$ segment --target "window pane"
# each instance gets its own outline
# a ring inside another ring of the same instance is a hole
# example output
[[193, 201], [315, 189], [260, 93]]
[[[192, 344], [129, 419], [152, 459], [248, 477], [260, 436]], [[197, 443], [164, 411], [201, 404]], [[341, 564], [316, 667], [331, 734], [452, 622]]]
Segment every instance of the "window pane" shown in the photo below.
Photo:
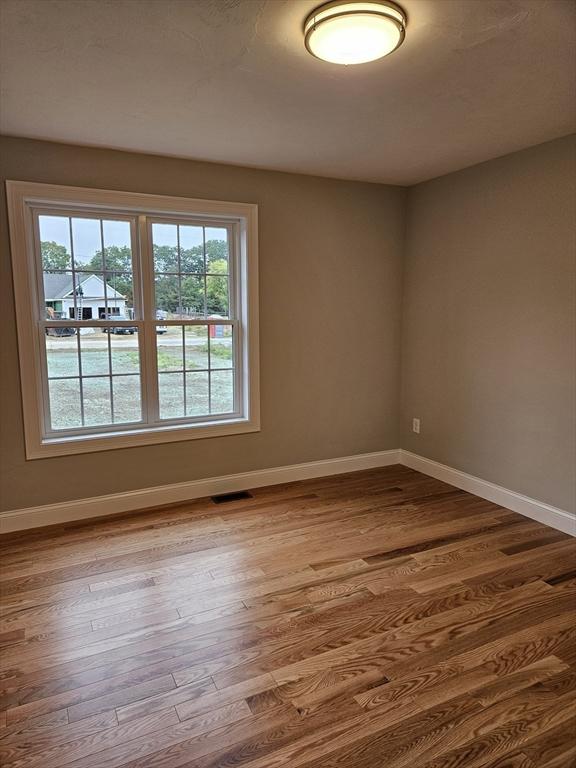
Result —
[[179, 272], [178, 247], [178, 234], [177, 225], [152, 223], [152, 236], [155, 272]]
[[183, 225], [179, 226], [180, 250], [180, 264], [182, 273], [205, 273], [203, 234], [203, 226], [191, 226]]
[[196, 325], [192, 326], [186, 326], [185, 333], [185, 343], [186, 365], [186, 370], [203, 369], [208, 369], [209, 365], [208, 356], [208, 326], [201, 326]]
[[211, 395], [211, 413], [215, 414], [222, 413], [229, 413], [234, 411], [233, 371], [229, 370], [222, 370], [220, 371], [214, 371], [210, 373]]
[[186, 415], [191, 416], [204, 416], [209, 414], [209, 395], [208, 372], [195, 372], [186, 374]]
[[110, 381], [109, 377], [104, 377], [86, 378], [82, 378], [84, 405], [85, 426], [108, 425], [112, 423]]
[[73, 217], [71, 221], [72, 223], [72, 241], [74, 265], [75, 269], [80, 270], [97, 270], [102, 269], [102, 246], [100, 226], [100, 219], [81, 218]]
[[182, 328], [177, 326], [166, 326], [166, 333], [157, 336], [157, 363], [159, 372], [170, 371], [183, 371], [183, 349]]
[[185, 415], [184, 396], [184, 375], [181, 373], [159, 373], [159, 380], [160, 419], [166, 419], [179, 418]]
[[80, 380], [76, 377], [75, 379], [53, 380], [49, 380], [49, 391], [51, 423], [52, 429], [64, 429], [82, 426], [81, 408], [80, 401]]
[[210, 368], [215, 369], [228, 369], [233, 367], [233, 347], [232, 326], [228, 325], [212, 325], [210, 328]]
[[139, 342], [138, 335], [129, 335], [107, 334], [105, 338], [110, 338], [112, 369], [112, 374], [139, 373], [140, 369]]
[[131, 230], [129, 221], [110, 220], [102, 220], [102, 229], [106, 270], [114, 270], [124, 272], [132, 272]]
[[39, 227], [41, 247], [42, 267], [45, 272], [57, 270], [70, 270], [72, 266], [71, 259], [69, 219], [64, 216], [39, 216]]
[[114, 401], [114, 423], [137, 422], [142, 420], [141, 403], [140, 376], [129, 375], [127, 376], [114, 376], [112, 379], [112, 385]]
[[180, 289], [178, 276], [172, 275], [157, 275], [155, 279], [156, 305], [156, 311], [158, 316], [159, 312], [164, 319], [172, 319], [176, 316], [178, 308], [180, 305]]
[[68, 336], [58, 335], [62, 328], [48, 328], [46, 335], [46, 350], [48, 373], [49, 378], [58, 377], [74, 377], [79, 375], [78, 364], [78, 360], [77, 341], [75, 335]]
[[[135, 421], [141, 421], [140, 375], [123, 375], [139, 372], [138, 336], [117, 336], [113, 334], [103, 334], [100, 328], [86, 327], [79, 331], [82, 392], [84, 412], [84, 425], [88, 427]], [[82, 426], [80, 403], [80, 386], [78, 378], [71, 379], [70, 383], [60, 387], [58, 379], [50, 378], [49, 382], [53, 429], [77, 428]], [[49, 377], [64, 376], [79, 376], [77, 339], [75, 335], [71, 337], [46, 337]], [[66, 415], [66, 400], [69, 396], [71, 403], [70, 414]], [[109, 373], [110, 358], [112, 362], [112, 394]]]
[[228, 233], [226, 228], [154, 223], [152, 229], [155, 273], [156, 305], [156, 316], [171, 319], [200, 318], [206, 316], [229, 317]]
[[[130, 222], [108, 219], [56, 216], [40, 216], [39, 220], [46, 312], [49, 319], [71, 318], [87, 320], [106, 317], [106, 295], [108, 292], [110, 311], [121, 314], [133, 306], [132, 258]], [[75, 269], [80, 271], [73, 285], [72, 262], [72, 251]]]
[[109, 375], [109, 362], [108, 341], [107, 336], [101, 333], [101, 329], [97, 328], [82, 328], [80, 334], [80, 339], [82, 370], [83, 376], [90, 375]]
[[228, 233], [226, 228], [205, 227], [205, 242], [207, 273], [227, 274], [229, 270], [228, 268], [229, 258]]
[[208, 275], [206, 278], [206, 307], [207, 315], [211, 317], [229, 317], [229, 295], [228, 278], [218, 276]]

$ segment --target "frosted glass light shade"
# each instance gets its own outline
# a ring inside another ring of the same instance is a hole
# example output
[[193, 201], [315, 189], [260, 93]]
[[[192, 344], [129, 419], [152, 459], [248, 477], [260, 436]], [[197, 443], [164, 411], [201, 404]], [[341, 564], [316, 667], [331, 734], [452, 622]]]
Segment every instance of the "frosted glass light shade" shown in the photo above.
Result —
[[314, 56], [329, 62], [346, 65], [363, 63], [375, 60], [387, 55], [399, 47], [405, 36], [406, 16], [400, 7], [386, 0], [356, 1], [337, 0], [316, 8], [306, 20], [304, 30], [306, 47]]

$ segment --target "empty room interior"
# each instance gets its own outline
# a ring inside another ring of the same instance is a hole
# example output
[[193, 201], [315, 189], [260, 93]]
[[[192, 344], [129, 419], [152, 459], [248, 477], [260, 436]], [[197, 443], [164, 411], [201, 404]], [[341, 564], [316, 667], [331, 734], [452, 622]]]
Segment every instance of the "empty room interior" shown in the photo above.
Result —
[[576, 2], [569, 0], [8, 0], [0, 0], [0, 606], [0, 766], [14, 768], [576, 768]]

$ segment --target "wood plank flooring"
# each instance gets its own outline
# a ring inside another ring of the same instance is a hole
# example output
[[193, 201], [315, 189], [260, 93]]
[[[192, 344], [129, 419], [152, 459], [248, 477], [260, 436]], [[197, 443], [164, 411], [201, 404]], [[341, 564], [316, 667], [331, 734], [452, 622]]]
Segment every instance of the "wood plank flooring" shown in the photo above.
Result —
[[576, 540], [507, 510], [400, 466], [253, 490], [253, 498], [217, 505], [206, 499], [171, 508], [11, 535], [1, 540], [0, 697], [0, 764], [8, 768], [505, 768], [574, 768], [576, 761]]

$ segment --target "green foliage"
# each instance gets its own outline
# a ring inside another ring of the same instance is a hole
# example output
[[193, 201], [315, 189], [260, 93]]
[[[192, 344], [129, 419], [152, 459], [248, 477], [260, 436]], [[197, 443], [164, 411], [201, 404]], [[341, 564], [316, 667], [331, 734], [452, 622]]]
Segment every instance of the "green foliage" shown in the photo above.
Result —
[[[210, 353], [212, 357], [216, 357], [225, 360], [232, 360], [232, 348], [231, 344], [219, 344], [217, 341], [213, 340], [210, 345]], [[198, 347], [198, 351], [205, 353], [208, 353], [208, 343]]]
[[63, 270], [70, 269], [71, 264], [70, 255], [67, 251], [66, 247], [53, 241], [43, 241], [41, 244], [42, 266], [44, 271]]
[[[159, 371], [170, 371], [179, 370], [182, 366], [182, 362], [175, 357], [174, 352], [159, 347], [157, 351], [157, 366]], [[189, 364], [189, 367], [197, 367], [195, 366]]]
[[228, 278], [215, 276], [218, 275], [226, 274], [228, 266], [226, 259], [214, 260], [210, 265], [210, 269], [215, 275], [208, 275], [206, 279], [206, 295], [207, 315], [218, 314], [226, 316], [228, 313]]
[[[178, 281], [178, 276], [166, 274], [158, 275], [156, 279], [156, 296], [157, 308], [169, 312], [176, 312], [180, 306], [193, 314], [204, 315], [204, 274], [187, 273], [181, 276], [180, 287]], [[208, 267], [211, 273], [206, 278], [206, 310], [208, 315], [217, 314], [226, 316], [228, 312], [228, 280], [227, 275], [228, 265], [227, 258], [211, 259]], [[157, 273], [169, 266], [177, 270], [177, 256], [175, 248], [162, 246], [157, 250], [162, 251], [161, 259], [156, 257], [157, 253], [155, 248], [155, 260]], [[182, 268], [189, 267], [192, 263], [192, 259], [187, 259], [186, 264], [182, 263]], [[203, 268], [203, 260], [194, 263], [198, 269]], [[220, 242], [226, 249], [226, 242]], [[214, 244], [219, 241], [209, 241]], [[190, 249], [187, 253], [196, 249]], [[212, 253], [218, 252], [214, 249]]]
[[217, 262], [224, 261], [224, 273], [227, 272], [228, 256], [228, 245], [226, 241], [222, 240], [210, 240], [206, 242], [206, 252], [207, 272], [218, 271], [214, 269], [214, 263]]
[[[199, 245], [189, 249], [180, 249], [180, 263], [178, 259], [178, 249], [174, 246], [161, 246], [154, 244], [154, 256], [155, 272], [160, 273], [176, 272], [201, 274], [205, 271], [204, 266], [203, 247]], [[224, 261], [224, 272], [226, 274], [228, 253], [228, 246], [225, 240], [208, 240], [206, 244], [206, 272], [214, 272], [213, 263], [217, 261]]]
[[180, 264], [178, 260], [178, 250], [176, 247], [163, 245], [163, 246], [154, 245], [154, 258], [155, 270], [157, 273], [178, 272], [194, 273], [199, 274], [204, 271], [204, 261], [201, 245], [190, 249], [181, 249], [180, 254]]

